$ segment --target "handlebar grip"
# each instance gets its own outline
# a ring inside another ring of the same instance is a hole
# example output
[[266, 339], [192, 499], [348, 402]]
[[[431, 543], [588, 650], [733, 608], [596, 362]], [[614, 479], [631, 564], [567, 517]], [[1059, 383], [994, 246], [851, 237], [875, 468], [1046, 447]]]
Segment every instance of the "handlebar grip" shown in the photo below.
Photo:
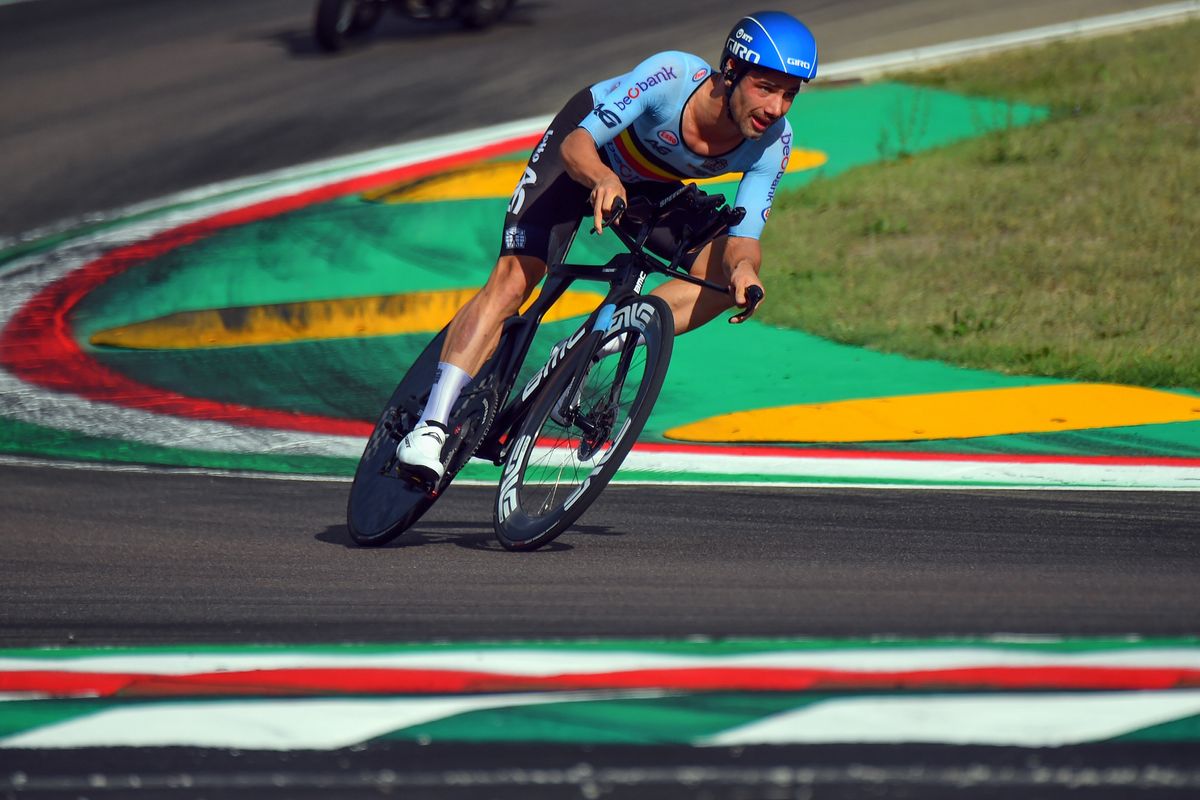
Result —
[[[611, 227], [625, 211], [627, 207], [625, 202], [620, 196], [613, 199], [610, 212], [608, 216], [602, 219], [602, 227]], [[597, 232], [593, 229], [591, 233], [595, 234]]]
[[757, 306], [764, 298], [764, 293], [761, 287], [757, 286], [752, 286], [746, 289], [746, 297], [747, 303], [745, 309], [740, 313], [730, 317], [728, 321], [732, 324], [739, 324], [752, 316]]

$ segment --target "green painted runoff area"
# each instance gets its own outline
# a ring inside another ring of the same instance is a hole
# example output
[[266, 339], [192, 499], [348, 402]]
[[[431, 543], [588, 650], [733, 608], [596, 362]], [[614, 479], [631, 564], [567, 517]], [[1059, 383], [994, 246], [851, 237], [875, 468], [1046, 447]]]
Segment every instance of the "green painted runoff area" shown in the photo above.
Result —
[[[367, 421], [373, 419], [404, 370], [429, 339], [427, 334], [316, 340], [261, 346], [161, 351], [92, 348], [85, 342], [97, 331], [185, 311], [479, 286], [494, 262], [507, 198], [398, 204], [374, 203], [354, 195], [232, 229], [130, 268], [85, 298], [71, 317], [77, 337], [99, 361], [143, 383], [197, 397]], [[775, 406], [911, 394], [1034, 385], [1056, 381], [975, 371], [839, 345], [798, 331], [773, 328], [755, 322], [732, 328], [719, 320], [678, 340], [668, 379], [641, 440], [662, 442], [667, 429], [719, 414]], [[1001, 127], [1034, 123], [1046, 115], [1042, 109], [890, 83], [802, 94], [791, 111], [796, 147], [826, 153], [829, 161], [819, 169], [785, 176], [782, 190], [796, 190], [817, 176], [829, 177], [863, 164], [932, 148]], [[1074, 432], [869, 445], [871, 449], [942, 452], [1200, 456], [1200, 422]], [[602, 264], [613, 251], [616, 237], [579, 235], [571, 260]], [[23, 436], [54, 440], [53, 432], [2, 422], [0, 448], [36, 453]], [[578, 320], [546, 324], [534, 350], [542, 353], [577, 326]], [[346, 473], [338, 459], [302, 459], [301, 471]], [[126, 448], [129, 461], [170, 459], [169, 449]], [[242, 461], [239, 457], [204, 455], [200, 461]], [[709, 188], [733, 196], [733, 183]], [[103, 450], [110, 443], [97, 439], [92, 445]], [[769, 291], [770, 266], [763, 271]]]

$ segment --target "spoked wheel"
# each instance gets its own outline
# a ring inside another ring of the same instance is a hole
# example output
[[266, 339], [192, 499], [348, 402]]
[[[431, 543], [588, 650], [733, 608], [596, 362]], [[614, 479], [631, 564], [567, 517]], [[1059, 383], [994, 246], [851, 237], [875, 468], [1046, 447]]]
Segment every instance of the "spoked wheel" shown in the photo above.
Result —
[[378, 23], [384, 8], [384, 0], [318, 0], [314, 22], [314, 35], [319, 45], [324, 49], [331, 52], [340, 50], [353, 39], [364, 37]]
[[495, 503], [494, 522], [498, 539], [509, 550], [532, 550], [547, 544], [570, 526], [599, 494], [618, 469], [645, 424], [665, 378], [673, 343], [674, 321], [668, 305], [655, 296], [631, 298], [619, 307], [600, 345], [623, 336], [623, 350], [592, 364], [577, 399], [563, 397], [579, 359], [592, 356], [579, 350], [545, 384], [531, 410], [514, 437]]

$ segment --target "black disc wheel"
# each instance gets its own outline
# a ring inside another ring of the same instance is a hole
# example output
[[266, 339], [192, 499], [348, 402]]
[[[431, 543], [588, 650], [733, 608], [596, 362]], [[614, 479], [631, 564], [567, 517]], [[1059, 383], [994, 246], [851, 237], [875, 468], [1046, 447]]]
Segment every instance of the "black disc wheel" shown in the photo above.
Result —
[[[644, 427], [665, 378], [673, 343], [674, 321], [667, 303], [654, 296], [635, 297], [619, 306], [599, 346], [619, 341], [621, 350], [598, 360], [579, 348], [545, 383], [531, 409], [513, 437], [494, 507], [494, 524], [499, 541], [509, 550], [532, 550], [547, 544], [570, 526], [596, 498], [615, 473]], [[589, 362], [586, 378], [575, 398], [564, 396], [582, 358]]]
[[384, 4], [383, 0], [318, 0], [314, 21], [314, 37], [323, 50], [333, 52], [341, 49], [355, 40], [363, 38], [373, 29], [382, 15]]
[[395, 450], [403, 436], [414, 427], [423, 409], [433, 382], [445, 332], [432, 341], [413, 364], [391, 395], [368, 440], [356, 471], [348, 500], [347, 525], [351, 539], [359, 545], [376, 546], [389, 542], [404, 532], [432, 505], [435, 499], [425, 488], [403, 477], [397, 470]]
[[352, 540], [361, 545], [378, 546], [394, 539], [416, 523], [449, 486], [456, 475], [469, 461], [489, 432], [496, 416], [499, 402], [496, 378], [490, 361], [463, 390], [450, 415], [447, 441], [443, 451], [446, 472], [436, 485], [428, 485], [410, 477], [400, 470], [395, 457], [396, 448], [405, 435], [415, 426], [424, 408], [434, 381], [445, 335], [444, 330], [425, 349], [396, 388], [379, 418], [365, 448], [353, 481], [347, 507], [347, 525]]

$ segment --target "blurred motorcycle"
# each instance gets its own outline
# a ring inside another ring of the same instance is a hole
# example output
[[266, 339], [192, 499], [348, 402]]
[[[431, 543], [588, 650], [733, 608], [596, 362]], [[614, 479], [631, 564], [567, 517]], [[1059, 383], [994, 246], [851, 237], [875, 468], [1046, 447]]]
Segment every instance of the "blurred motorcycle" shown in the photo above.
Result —
[[514, 4], [516, 0], [318, 0], [314, 20], [314, 36], [321, 48], [332, 53], [357, 40], [364, 39], [376, 25], [388, 6], [401, 15], [412, 19], [435, 20], [458, 19], [464, 27], [474, 29], [485, 28], [502, 18]]

